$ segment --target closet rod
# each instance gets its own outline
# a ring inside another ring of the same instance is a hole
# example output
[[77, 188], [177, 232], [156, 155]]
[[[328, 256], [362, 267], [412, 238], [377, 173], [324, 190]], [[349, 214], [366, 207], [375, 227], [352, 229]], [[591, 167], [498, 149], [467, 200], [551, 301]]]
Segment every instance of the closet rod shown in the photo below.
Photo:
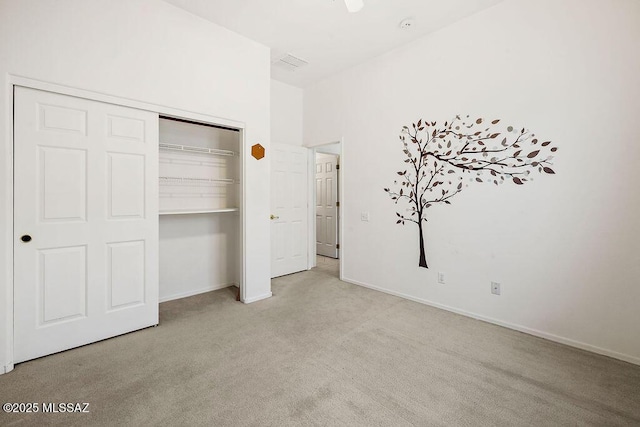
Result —
[[237, 132], [239, 132], [239, 129], [206, 123], [198, 122], [190, 120], [172, 117], [160, 115], [159, 118], [179, 122], [197, 125], [215, 128], [232, 131]]

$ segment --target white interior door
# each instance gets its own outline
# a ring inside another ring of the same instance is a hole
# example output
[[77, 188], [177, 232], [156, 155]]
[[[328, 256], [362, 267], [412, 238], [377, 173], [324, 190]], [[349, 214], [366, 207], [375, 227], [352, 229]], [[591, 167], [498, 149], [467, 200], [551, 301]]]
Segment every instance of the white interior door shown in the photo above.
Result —
[[337, 172], [338, 156], [332, 154], [316, 153], [316, 250], [317, 254], [338, 259], [338, 209], [337, 205], [338, 177]]
[[271, 258], [271, 276], [276, 277], [300, 271], [307, 269], [307, 250], [308, 244], [307, 217], [308, 213], [307, 208], [308, 199], [307, 184], [307, 164], [308, 148], [279, 144], [272, 144], [271, 169], [271, 239], [272, 245]]
[[14, 363], [24, 361], [153, 325], [158, 324], [158, 210], [157, 206], [158, 114], [16, 86], [14, 117], [15, 193], [14, 216]]

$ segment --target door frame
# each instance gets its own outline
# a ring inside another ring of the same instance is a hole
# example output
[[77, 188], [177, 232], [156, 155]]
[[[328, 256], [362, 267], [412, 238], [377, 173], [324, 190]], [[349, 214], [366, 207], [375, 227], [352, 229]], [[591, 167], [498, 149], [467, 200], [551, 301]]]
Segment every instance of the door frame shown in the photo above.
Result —
[[0, 243], [5, 249], [7, 254], [6, 261], [8, 267], [4, 277], [0, 277], [0, 292], [4, 291], [5, 303], [0, 311], [4, 311], [4, 318], [0, 318], [0, 328], [4, 323], [6, 338], [4, 342], [0, 342], [0, 348], [4, 347], [6, 353], [0, 359], [8, 361], [5, 365], [0, 367], [0, 375], [11, 371], [14, 367], [14, 310], [13, 306], [14, 294], [14, 256], [13, 252], [14, 208], [14, 115], [13, 107], [15, 96], [14, 88], [18, 86], [96, 101], [149, 111], [162, 115], [210, 124], [238, 129], [240, 134], [240, 151], [242, 170], [241, 182], [243, 186], [240, 204], [241, 216], [241, 235], [239, 240], [241, 245], [241, 264], [239, 286], [242, 302], [246, 291], [246, 209], [246, 190], [244, 186], [246, 182], [245, 133], [246, 123], [209, 115], [111, 95], [29, 78], [17, 75], [8, 74], [6, 82], [7, 97], [5, 101], [6, 139], [8, 155], [6, 161], [6, 174], [3, 176], [6, 194], [6, 204], [3, 209], [7, 217], [4, 225], [8, 231], [5, 241]]
[[344, 239], [344, 216], [345, 210], [344, 185], [345, 181], [343, 172], [345, 162], [344, 151], [344, 138], [342, 137], [337, 140], [322, 143], [309, 146], [309, 172], [308, 176], [309, 194], [309, 235], [308, 239], [309, 243], [309, 247], [308, 251], [309, 257], [308, 261], [309, 269], [316, 267], [316, 214], [315, 207], [317, 202], [315, 188], [315, 160], [317, 149], [323, 146], [340, 143], [339, 163], [340, 167], [338, 171], [338, 200], [339, 204], [338, 213], [338, 243], [340, 244], [339, 253], [339, 278], [343, 281], [344, 271], [345, 250], [343, 245]]

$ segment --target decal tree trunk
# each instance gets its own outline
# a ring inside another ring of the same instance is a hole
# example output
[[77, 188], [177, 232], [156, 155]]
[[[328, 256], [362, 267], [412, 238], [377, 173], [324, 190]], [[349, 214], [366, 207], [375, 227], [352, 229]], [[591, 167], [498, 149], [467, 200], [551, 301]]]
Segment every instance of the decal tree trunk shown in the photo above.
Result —
[[423, 233], [424, 233], [422, 222], [421, 220], [419, 224], [418, 223], [419, 229], [419, 245], [420, 249], [419, 256], [419, 267], [428, 268], [428, 266], [426, 260], [425, 248], [424, 241], [424, 237]]

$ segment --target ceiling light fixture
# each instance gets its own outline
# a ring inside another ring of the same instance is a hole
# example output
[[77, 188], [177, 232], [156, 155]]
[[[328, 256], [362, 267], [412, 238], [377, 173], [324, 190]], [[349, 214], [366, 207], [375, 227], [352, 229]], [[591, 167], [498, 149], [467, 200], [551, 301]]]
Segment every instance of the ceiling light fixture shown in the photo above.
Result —
[[349, 12], [354, 13], [359, 11], [363, 8], [364, 4], [364, 0], [344, 0], [347, 8]]

